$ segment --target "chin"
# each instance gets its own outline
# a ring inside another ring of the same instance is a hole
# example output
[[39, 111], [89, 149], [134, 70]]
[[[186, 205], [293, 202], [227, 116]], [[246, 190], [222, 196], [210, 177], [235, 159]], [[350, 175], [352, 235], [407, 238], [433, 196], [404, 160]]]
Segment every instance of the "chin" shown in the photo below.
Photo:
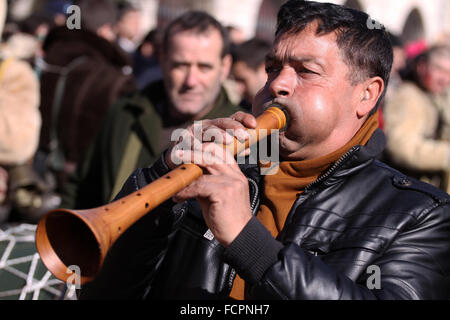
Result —
[[287, 139], [285, 136], [283, 131], [281, 134], [280, 132], [279, 147], [279, 153], [281, 160], [291, 161], [295, 161], [300, 159], [302, 154], [301, 149], [305, 146], [298, 142]]
[[190, 102], [180, 101], [177, 106], [176, 109], [178, 113], [188, 116], [193, 116], [197, 114], [202, 110], [203, 110], [203, 107], [199, 107], [198, 103], [194, 104], [193, 104]]

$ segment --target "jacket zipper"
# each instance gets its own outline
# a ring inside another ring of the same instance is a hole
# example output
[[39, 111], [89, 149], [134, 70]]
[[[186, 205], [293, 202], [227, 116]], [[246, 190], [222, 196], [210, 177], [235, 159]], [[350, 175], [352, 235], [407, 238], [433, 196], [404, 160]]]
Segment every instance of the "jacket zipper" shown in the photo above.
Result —
[[[287, 217], [285, 225], [287, 225], [291, 222], [293, 214], [296, 210], [298, 206], [306, 200], [308, 193], [311, 189], [313, 187], [319, 184], [327, 179], [346, 161], [357, 151], [360, 149], [360, 146], [354, 146], [348, 151], [337, 161], [322, 175], [316, 180], [311, 183], [305, 187], [303, 193], [299, 194], [292, 208]], [[299, 201], [300, 198], [305, 198], [301, 201]]]
[[342, 163], [346, 161], [353, 153], [359, 150], [361, 146], [354, 146], [337, 161], [335, 163], [326, 173], [321, 176], [316, 180], [308, 185], [304, 188], [304, 192], [308, 192], [310, 188], [320, 183], [330, 177], [338, 167], [340, 167]]
[[249, 178], [247, 178], [250, 183], [254, 186], [255, 190], [254, 196], [251, 202], [251, 208], [250, 206], [253, 217], [256, 213], [257, 204], [259, 199], [259, 191], [258, 184], [253, 179]]

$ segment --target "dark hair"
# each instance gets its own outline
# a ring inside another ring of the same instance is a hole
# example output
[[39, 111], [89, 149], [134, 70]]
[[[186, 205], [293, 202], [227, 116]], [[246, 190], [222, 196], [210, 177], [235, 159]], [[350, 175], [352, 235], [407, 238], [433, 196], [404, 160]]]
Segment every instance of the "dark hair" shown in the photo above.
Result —
[[118, 13], [116, 5], [112, 1], [108, 0], [79, 0], [74, 3], [80, 7], [81, 17], [81, 27], [90, 31], [95, 32], [104, 25], [109, 24], [114, 25], [117, 21]]
[[222, 46], [221, 57], [223, 57], [230, 52], [229, 38], [227, 30], [213, 17], [207, 13], [202, 11], [188, 11], [188, 12], [180, 16], [171, 22], [166, 28], [163, 36], [162, 43], [162, 49], [164, 53], [168, 51], [170, 39], [173, 34], [184, 31], [193, 31], [199, 34], [207, 33], [211, 28], [216, 29], [220, 33], [222, 40]]
[[49, 27], [52, 26], [53, 21], [43, 12], [37, 12], [39, 13], [34, 13], [27, 18], [20, 22], [19, 23], [19, 27], [21, 32], [32, 35], [35, 35], [35, 33], [38, 27], [43, 24], [47, 24]]
[[117, 21], [120, 21], [124, 16], [130, 12], [140, 11], [139, 8], [133, 5], [127, 1], [120, 1], [117, 5]]
[[264, 64], [267, 53], [271, 50], [271, 44], [264, 40], [253, 38], [233, 47], [232, 52], [233, 62], [242, 61], [249, 67], [255, 70], [261, 65]]
[[393, 49], [388, 34], [382, 25], [371, 19], [369, 15], [363, 12], [346, 7], [333, 4], [299, 0], [290, 0], [282, 5], [278, 13], [277, 29], [275, 35], [300, 33], [312, 22], [318, 22], [317, 35], [324, 35], [335, 31], [337, 38], [337, 44], [343, 54], [344, 60], [350, 69], [350, 80], [355, 84], [368, 78], [378, 76], [382, 78], [385, 84], [385, 89], [376, 106], [374, 112], [384, 96], [389, 80], [393, 59]]

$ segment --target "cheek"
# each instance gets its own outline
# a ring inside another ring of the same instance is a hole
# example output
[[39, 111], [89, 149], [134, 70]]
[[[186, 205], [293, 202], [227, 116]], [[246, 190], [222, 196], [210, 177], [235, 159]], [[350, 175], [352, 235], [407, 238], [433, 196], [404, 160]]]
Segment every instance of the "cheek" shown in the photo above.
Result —
[[307, 94], [300, 97], [300, 102], [301, 110], [299, 110], [299, 114], [303, 117], [305, 121], [313, 127], [319, 125], [324, 122], [328, 122], [327, 120], [333, 117], [333, 113], [332, 102], [324, 95]]
[[320, 140], [326, 138], [334, 128], [337, 116], [336, 107], [333, 100], [326, 96], [322, 95], [307, 94], [299, 98], [299, 107], [292, 116], [293, 128], [296, 128], [293, 134]]
[[208, 89], [209, 88], [214, 88], [221, 84], [221, 74], [220, 70], [215, 70], [202, 75], [201, 76], [202, 81], [201, 82], [204, 88]]
[[206, 74], [200, 79], [203, 79], [199, 82], [201, 87], [199, 89], [202, 93], [202, 94], [207, 101], [205, 102], [211, 102], [215, 100], [219, 93], [222, 85], [221, 74], [220, 72], [215, 72], [210, 74]]
[[179, 71], [173, 69], [167, 71], [163, 73], [163, 78], [166, 85], [167, 92], [168, 91], [176, 91], [181, 85], [182, 81], [182, 77]]

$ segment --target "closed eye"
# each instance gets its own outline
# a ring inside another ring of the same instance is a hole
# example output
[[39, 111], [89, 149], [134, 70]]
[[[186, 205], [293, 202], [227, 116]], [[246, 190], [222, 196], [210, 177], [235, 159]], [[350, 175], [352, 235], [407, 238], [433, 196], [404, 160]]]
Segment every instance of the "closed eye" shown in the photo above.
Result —
[[320, 74], [309, 69], [302, 67], [303, 68], [298, 68], [300, 69], [296, 72], [300, 73], [311, 74], [316, 74], [316, 75]]
[[201, 71], [206, 72], [214, 69], [213, 65], [204, 63], [200, 63], [198, 66]]

